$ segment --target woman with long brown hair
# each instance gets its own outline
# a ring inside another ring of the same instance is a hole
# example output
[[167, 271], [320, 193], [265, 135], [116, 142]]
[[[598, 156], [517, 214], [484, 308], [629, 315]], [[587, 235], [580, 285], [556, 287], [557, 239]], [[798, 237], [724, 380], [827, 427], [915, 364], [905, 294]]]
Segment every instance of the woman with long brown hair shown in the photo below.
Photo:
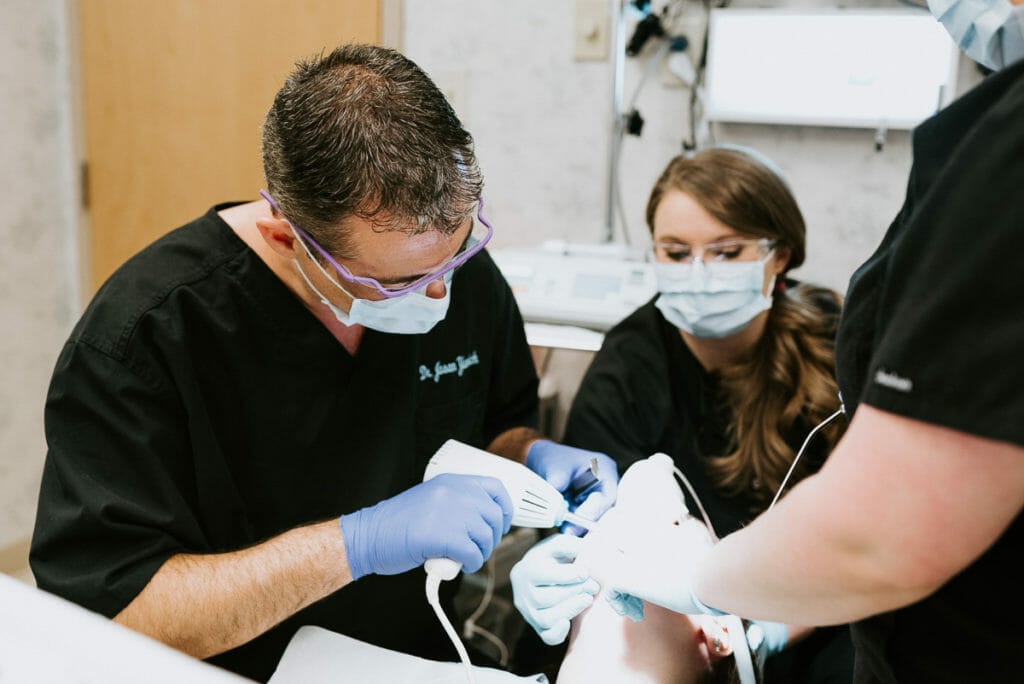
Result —
[[[653, 246], [659, 294], [610, 331], [583, 379], [568, 419], [564, 443], [605, 452], [617, 460], [620, 471], [658, 451], [669, 455], [694, 488], [719, 538], [741, 528], [769, 506], [810, 430], [840, 407], [833, 363], [833, 342], [841, 305], [841, 296], [830, 290], [798, 282], [786, 275], [805, 261], [805, 223], [789, 187], [775, 165], [754, 150], [734, 148], [710, 148], [690, 158], [681, 156], [671, 160], [652, 190], [646, 212]], [[852, 674], [852, 647], [845, 627], [816, 630], [764, 623], [771, 650], [782, 652], [768, 659], [764, 681], [804, 682], [849, 681]], [[519, 609], [547, 643], [563, 639], [570, 619], [586, 606], [575, 593], [573, 609], [559, 610], [559, 601], [575, 592], [545, 592], [551, 600], [529, 601], [526, 596], [544, 596], [544, 564], [565, 563], [572, 558], [571, 548], [545, 558], [542, 545], [524, 559], [513, 579]], [[835, 422], [812, 439], [786, 486], [818, 470], [842, 432]], [[688, 495], [689, 510], [699, 510]]]

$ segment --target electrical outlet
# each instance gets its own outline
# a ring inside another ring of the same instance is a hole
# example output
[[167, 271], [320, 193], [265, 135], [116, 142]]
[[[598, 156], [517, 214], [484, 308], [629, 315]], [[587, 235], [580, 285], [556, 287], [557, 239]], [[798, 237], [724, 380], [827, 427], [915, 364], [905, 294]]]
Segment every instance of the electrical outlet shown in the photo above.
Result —
[[574, 52], [576, 61], [601, 61], [608, 59], [611, 25], [608, 0], [575, 0]]

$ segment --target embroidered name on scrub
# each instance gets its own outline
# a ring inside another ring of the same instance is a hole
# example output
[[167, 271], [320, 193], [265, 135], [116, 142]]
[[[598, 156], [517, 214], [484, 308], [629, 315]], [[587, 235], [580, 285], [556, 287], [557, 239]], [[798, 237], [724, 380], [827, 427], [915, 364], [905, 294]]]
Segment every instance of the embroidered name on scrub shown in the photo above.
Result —
[[457, 356], [455, 360], [446, 363], [438, 360], [431, 369], [428, 365], [419, 365], [420, 381], [433, 380], [436, 384], [444, 375], [455, 374], [460, 378], [468, 368], [479, 364], [478, 352], [474, 351], [470, 354], [465, 356], [461, 355]]
[[894, 372], [887, 371], [883, 369], [879, 369], [876, 373], [874, 380], [878, 384], [900, 392], [909, 393], [913, 390], [913, 381], [908, 378], [903, 377]]

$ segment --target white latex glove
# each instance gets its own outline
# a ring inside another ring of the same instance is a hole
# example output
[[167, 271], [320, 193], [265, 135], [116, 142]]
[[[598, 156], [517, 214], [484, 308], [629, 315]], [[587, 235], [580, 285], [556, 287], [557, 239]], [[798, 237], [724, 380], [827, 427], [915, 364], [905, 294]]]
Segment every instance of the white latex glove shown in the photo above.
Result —
[[571, 620], [592, 604], [599, 587], [597, 581], [591, 578], [588, 572], [574, 562], [584, 540], [571, 534], [556, 534], [542, 541], [529, 550], [509, 573], [516, 607], [545, 643], [554, 645], [562, 642], [568, 634]]
[[620, 594], [626, 594], [662, 606], [679, 613], [699, 614], [703, 612], [692, 596], [692, 583], [697, 569], [712, 546], [707, 528], [693, 517], [688, 517], [679, 524], [658, 525], [634, 530], [632, 535], [619, 538], [619, 554], [606, 582], [609, 587]]

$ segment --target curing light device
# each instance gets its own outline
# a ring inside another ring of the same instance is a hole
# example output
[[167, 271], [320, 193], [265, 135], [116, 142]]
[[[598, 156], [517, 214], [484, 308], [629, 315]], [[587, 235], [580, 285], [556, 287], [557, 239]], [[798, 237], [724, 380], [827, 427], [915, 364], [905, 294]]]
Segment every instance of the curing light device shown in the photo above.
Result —
[[[444, 473], [493, 477], [501, 481], [512, 500], [514, 508], [511, 523], [514, 527], [549, 528], [568, 522], [590, 529], [596, 526], [593, 522], [577, 516], [568, 510], [568, 503], [554, 487], [524, 465], [449, 438], [432, 457], [424, 472], [424, 482]], [[459, 563], [447, 558], [432, 558], [425, 561], [427, 599], [456, 649], [463, 666], [468, 684], [475, 684], [474, 671], [465, 647], [440, 605], [439, 588], [441, 582], [455, 578], [462, 569]], [[597, 460], [591, 462], [591, 470], [569, 485], [572, 492], [583, 493], [598, 482]]]
[[[593, 521], [582, 518], [569, 511], [568, 503], [556, 489], [541, 477], [522, 464], [449, 438], [428, 462], [424, 475], [424, 481], [446, 473], [494, 477], [501, 481], [513, 501], [514, 507], [511, 523], [514, 527], [549, 528], [569, 522], [588, 529], [594, 527]], [[429, 559], [424, 566], [429, 574], [436, 574], [443, 580], [453, 579], [462, 568], [459, 564], [449, 559]], [[592, 467], [592, 484], [597, 481], [596, 462]], [[581, 487], [571, 487], [578, 491]]]

